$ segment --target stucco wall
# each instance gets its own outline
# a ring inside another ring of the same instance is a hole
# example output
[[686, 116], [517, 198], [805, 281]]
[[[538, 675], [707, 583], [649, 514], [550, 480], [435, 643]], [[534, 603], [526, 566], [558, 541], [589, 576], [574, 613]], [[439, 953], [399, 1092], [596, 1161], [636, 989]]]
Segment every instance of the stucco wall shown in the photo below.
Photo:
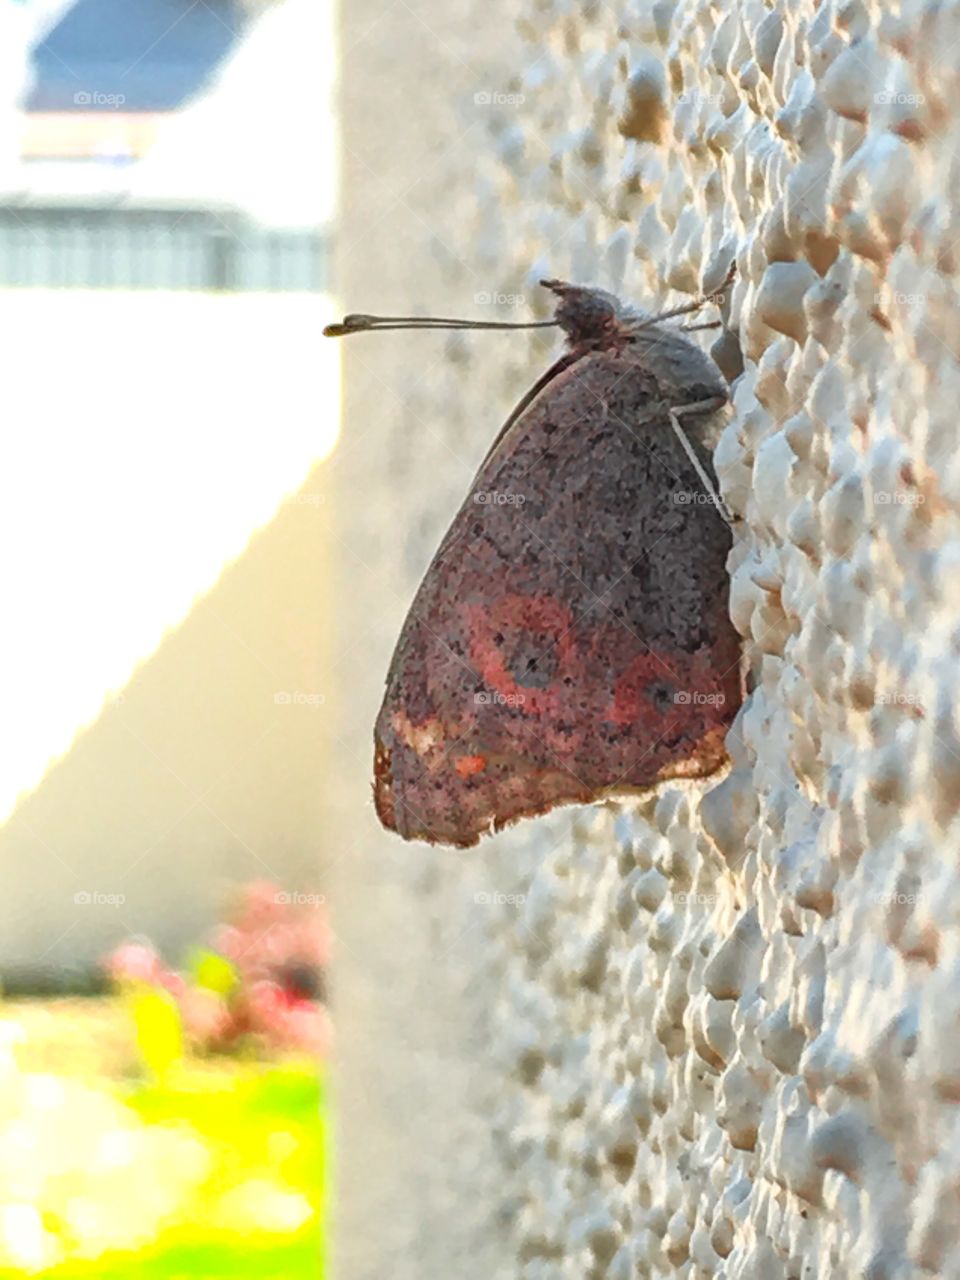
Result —
[[[434, 306], [440, 313], [541, 306], [534, 281], [544, 273], [604, 285], [642, 302], [694, 293], [734, 246], [739, 272], [728, 314], [746, 360], [717, 460], [727, 501], [739, 515], [730, 601], [754, 686], [728, 741], [733, 767], [725, 780], [523, 827], [464, 855], [402, 845], [378, 834], [369, 807], [338, 867], [342, 1084], [341, 1275], [350, 1276], [788, 1278], [960, 1276], [960, 1212], [955, 1107], [960, 1095], [960, 985], [956, 845], [960, 744], [954, 693], [960, 653], [956, 308], [959, 6], [802, 3], [427, 4], [385, 10], [359, 1], [343, 10], [345, 207], [339, 290], [351, 311]], [[346, 665], [356, 693], [344, 733], [358, 764], [344, 806], [361, 806], [381, 675], [411, 591], [511, 398], [547, 361], [543, 337], [389, 335], [355, 340], [346, 356], [344, 568], [356, 601]]]

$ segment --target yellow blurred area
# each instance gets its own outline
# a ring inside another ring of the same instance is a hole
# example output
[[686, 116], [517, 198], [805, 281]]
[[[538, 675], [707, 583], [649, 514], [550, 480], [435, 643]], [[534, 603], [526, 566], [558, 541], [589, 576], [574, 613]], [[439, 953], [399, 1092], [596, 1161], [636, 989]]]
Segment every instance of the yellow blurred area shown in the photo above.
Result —
[[[0, 1022], [0, 1274], [34, 1275], [103, 1258], [113, 1267], [135, 1253], [157, 1260], [155, 1274], [164, 1274], [163, 1249], [200, 1241], [231, 1247], [269, 1248], [271, 1242], [303, 1240], [305, 1261], [316, 1255], [311, 1241], [316, 1231], [321, 1181], [318, 1147], [322, 1123], [312, 1068], [280, 1067], [271, 1072], [261, 1065], [183, 1063], [176, 1089], [157, 1089], [120, 1082], [130, 1056], [114, 1053], [112, 1072], [95, 1077], [76, 1072], [52, 1073], [28, 1069], [38, 1050], [32, 1038], [39, 1026], [29, 1010], [13, 1004]], [[95, 1022], [107, 1024], [115, 1049], [123, 1035], [119, 1006], [61, 1002], [56, 1010], [60, 1035], [71, 1022], [89, 1037]]]
[[24, 158], [67, 158], [92, 156], [105, 149], [105, 138], [121, 154], [138, 157], [148, 153], [157, 136], [159, 120], [153, 113], [112, 113], [109, 119], [109, 129], [105, 130], [101, 114], [75, 112], [35, 113], [27, 115], [23, 123], [21, 154]]

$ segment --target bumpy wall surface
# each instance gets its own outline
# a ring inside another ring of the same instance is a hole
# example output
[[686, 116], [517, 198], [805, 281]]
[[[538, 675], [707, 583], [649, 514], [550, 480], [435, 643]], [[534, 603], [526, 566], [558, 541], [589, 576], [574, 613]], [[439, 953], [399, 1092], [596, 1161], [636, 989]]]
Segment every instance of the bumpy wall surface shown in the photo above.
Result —
[[[545, 306], [534, 283], [544, 274], [601, 284], [649, 306], [717, 286], [733, 254], [739, 274], [723, 311], [745, 361], [716, 460], [727, 500], [739, 518], [731, 564], [731, 613], [742, 635], [753, 691], [729, 736], [730, 774], [705, 785], [667, 788], [648, 802], [555, 816], [458, 855], [379, 837], [369, 813], [341, 870], [342, 1274], [351, 1277], [723, 1277], [728, 1280], [960, 1277], [960, 891], [955, 867], [960, 796], [960, 536], [958, 217], [960, 8], [956, 4], [652, 3], [405, 4], [388, 10], [357, 0], [345, 12], [345, 241], [339, 286], [351, 310], [426, 307], [516, 317]], [[344, 802], [361, 803], [380, 678], [406, 602], [511, 397], [547, 363], [546, 339], [394, 336], [352, 340], [343, 477], [356, 491], [342, 524], [357, 622], [348, 660], [357, 691], [344, 723], [358, 765]]]

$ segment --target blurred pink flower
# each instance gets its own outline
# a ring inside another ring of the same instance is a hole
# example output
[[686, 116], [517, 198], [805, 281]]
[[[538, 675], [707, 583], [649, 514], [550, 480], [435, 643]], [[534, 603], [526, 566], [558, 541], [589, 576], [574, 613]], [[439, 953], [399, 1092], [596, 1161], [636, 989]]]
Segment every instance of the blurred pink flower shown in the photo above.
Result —
[[292, 995], [277, 983], [270, 980], [261, 980], [253, 985], [247, 994], [246, 1009], [250, 1029], [277, 1043], [292, 1049], [321, 1054], [327, 1051], [330, 1039], [329, 1020], [325, 1009], [309, 999]]
[[331, 935], [321, 894], [290, 894], [268, 881], [256, 881], [241, 889], [230, 921], [216, 928], [211, 948], [233, 967], [235, 986], [195, 985], [167, 967], [151, 944], [134, 938], [118, 946], [105, 962], [112, 979], [119, 982], [141, 981], [166, 990], [176, 998], [186, 1033], [199, 1045], [208, 1049], [231, 1048], [241, 1036], [250, 1033], [277, 1047], [320, 1055], [330, 1052], [331, 1024], [325, 1005], [323, 974], [330, 958]]
[[331, 947], [330, 931], [320, 895], [304, 896], [309, 900], [299, 903], [270, 882], [259, 881], [244, 889], [237, 913], [232, 922], [218, 929], [214, 943], [215, 948], [234, 963], [246, 980], [253, 981], [274, 975], [278, 969], [296, 966], [323, 967], [329, 963]]
[[231, 1026], [231, 1013], [225, 1001], [215, 993], [203, 988], [196, 987], [185, 989], [179, 998], [179, 1005], [185, 1030], [190, 1037], [206, 1047], [228, 1036]]
[[115, 981], [138, 981], [150, 983], [160, 982], [163, 971], [163, 966], [160, 956], [148, 942], [132, 939], [120, 944], [107, 958], [106, 966], [111, 978]]

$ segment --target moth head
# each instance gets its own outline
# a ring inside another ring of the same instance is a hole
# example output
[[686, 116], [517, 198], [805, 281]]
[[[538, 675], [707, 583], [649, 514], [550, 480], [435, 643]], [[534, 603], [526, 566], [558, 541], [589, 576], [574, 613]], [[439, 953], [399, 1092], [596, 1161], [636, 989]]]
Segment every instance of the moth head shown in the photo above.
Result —
[[600, 288], [580, 286], [557, 280], [539, 282], [558, 296], [553, 322], [564, 330], [570, 347], [582, 351], [629, 347], [634, 359], [658, 379], [664, 387], [675, 391], [677, 404], [687, 402], [686, 388], [694, 388], [694, 399], [726, 395], [726, 389], [716, 366], [682, 328], [661, 322], [698, 311], [710, 298], [700, 297], [658, 313], [650, 313], [625, 303], [612, 294]]
[[552, 291], [558, 298], [553, 319], [564, 330], [571, 345], [604, 345], [629, 334], [634, 326], [644, 318], [635, 310], [625, 305], [614, 295], [600, 288], [581, 286], [554, 279], [539, 281], [542, 286]]

